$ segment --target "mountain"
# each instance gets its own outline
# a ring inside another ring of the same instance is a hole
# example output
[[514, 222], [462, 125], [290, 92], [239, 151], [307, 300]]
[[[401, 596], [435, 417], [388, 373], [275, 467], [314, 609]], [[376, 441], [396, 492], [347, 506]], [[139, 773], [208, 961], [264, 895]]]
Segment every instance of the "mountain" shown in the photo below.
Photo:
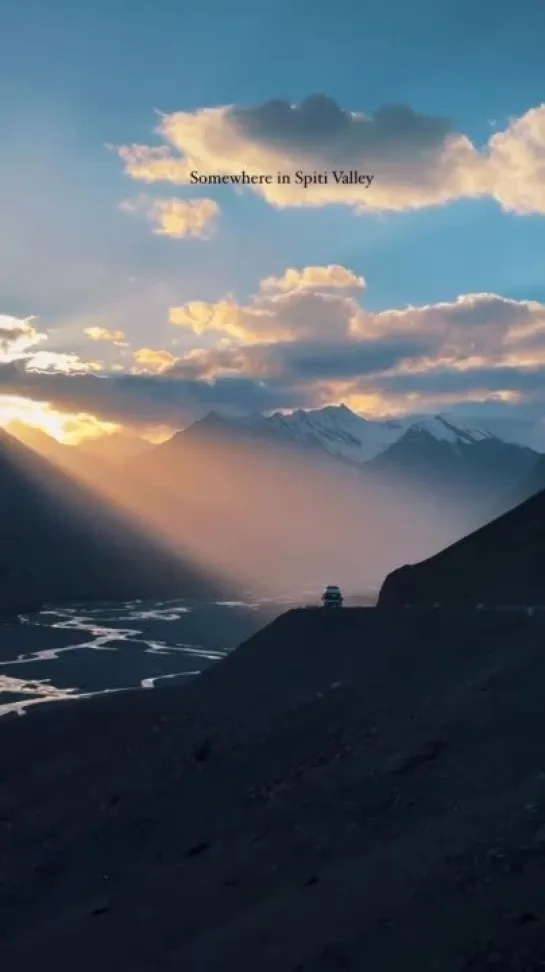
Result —
[[500, 440], [528, 447], [539, 453], [545, 453], [545, 420], [532, 421], [525, 419], [506, 417], [461, 416], [453, 413], [440, 413], [442, 417], [456, 425], [465, 422], [468, 426], [484, 429]]
[[465, 497], [481, 506], [484, 515], [492, 516], [496, 503], [498, 512], [505, 510], [505, 496], [533, 471], [539, 458], [536, 452], [525, 446], [503, 441], [484, 428], [464, 424], [455, 425], [443, 415], [415, 422], [387, 449], [366, 465], [366, 469], [404, 476], [408, 484], [419, 489], [428, 489], [435, 493], [439, 490], [447, 491], [460, 498]]
[[527, 476], [522, 479], [518, 486], [513, 492], [511, 499], [511, 506], [515, 506], [521, 503], [526, 499], [545, 489], [545, 456], [540, 456], [537, 462], [531, 469]]
[[378, 607], [395, 608], [423, 605], [457, 605], [474, 606], [481, 604], [494, 606], [535, 605], [545, 606], [545, 491], [541, 491], [518, 506], [437, 554], [418, 564], [404, 566], [388, 575], [379, 594]]
[[70, 451], [69, 447], [63, 444], [53, 437], [42, 430], [32, 426], [19, 420], [12, 420], [5, 427], [5, 431], [16, 438], [25, 445], [42, 455], [49, 457], [53, 461], [63, 462], [67, 453]]
[[335, 456], [360, 464], [374, 458], [402, 435], [407, 425], [401, 421], [380, 422], [368, 420], [358, 415], [343, 404], [314, 410], [297, 410], [289, 414], [275, 413], [268, 418], [258, 415], [243, 419], [231, 420], [233, 424], [252, 432], [270, 437], [282, 443], [321, 449]]
[[72, 971], [189, 972], [361, 972], [538, 972], [544, 966], [543, 867], [545, 844], [545, 651], [545, 617], [470, 611], [387, 612], [352, 609], [329, 613], [318, 610], [290, 611], [184, 687], [134, 691], [34, 707], [24, 718], [0, 718], [1, 959], [5, 972]]
[[536, 463], [539, 455], [525, 446], [503, 442], [486, 429], [460, 420], [458, 426], [447, 416], [412, 416], [399, 422], [373, 422], [357, 416], [344, 405], [286, 415], [231, 417], [213, 411], [126, 466], [127, 490], [138, 487], [159, 531], [177, 533], [209, 562], [240, 571], [245, 585], [260, 581], [270, 590], [296, 586], [308, 590], [333, 582], [352, 589], [378, 584], [397, 564], [426, 558], [506, 510], [505, 498]]
[[[468, 502], [415, 489], [410, 493], [403, 477], [373, 471], [339, 453], [339, 444], [348, 445], [347, 426], [368, 429], [347, 409], [340, 408], [309, 416], [317, 436], [310, 435], [307, 420], [301, 415], [286, 424], [285, 417], [234, 419], [212, 412], [134, 462], [127, 468], [127, 481], [146, 492], [146, 507], [152, 507], [157, 529], [175, 531], [180, 520], [192, 547], [200, 551], [204, 559], [226, 567], [234, 564], [248, 586], [258, 583], [269, 590], [313, 590], [334, 582], [350, 590], [379, 584], [388, 571], [408, 558], [424, 558], [475, 527], [475, 513]], [[375, 423], [369, 423], [373, 436], [377, 448]], [[394, 430], [386, 428], [386, 441]], [[333, 434], [324, 436], [325, 425]]]
[[87, 439], [71, 449], [81, 456], [113, 465], [124, 463], [144, 454], [153, 448], [151, 443], [137, 436], [126, 433], [117, 432], [94, 439]]
[[67, 474], [5, 432], [0, 432], [0, 575], [3, 579], [1, 608], [5, 614], [12, 605], [17, 611], [25, 599], [33, 605], [38, 602], [126, 598], [131, 597], [209, 593], [213, 582], [170, 550], [166, 550], [139, 530], [130, 519], [115, 510], [88, 488], [71, 479]]
[[49, 460], [55, 465], [66, 471], [79, 477], [86, 477], [92, 470], [93, 476], [99, 475], [106, 476], [108, 472], [108, 465], [102, 462], [100, 457], [87, 452], [83, 447], [64, 444], [43, 431], [18, 420], [14, 420], [6, 426], [6, 432], [14, 437], [34, 452]]
[[[367, 465], [393, 449], [390, 456], [400, 463], [402, 457], [412, 466], [411, 447], [415, 448], [417, 460], [425, 443], [437, 442], [444, 444], [443, 457], [451, 451], [460, 460], [464, 447], [493, 442], [512, 446], [511, 456], [516, 456], [516, 448], [521, 449], [520, 465], [524, 473], [533, 459], [537, 461], [538, 443], [542, 444], [545, 453], [545, 436], [529, 423], [512, 420], [498, 421], [474, 418], [470, 420], [445, 413], [437, 415], [411, 415], [392, 421], [368, 420], [350, 410], [345, 404], [310, 410], [297, 410], [288, 414], [277, 412], [269, 416], [255, 414], [240, 418], [228, 417], [213, 411], [175, 436], [185, 435], [201, 439], [208, 435], [259, 441], [287, 446], [316, 450], [357, 465]], [[402, 439], [403, 443], [399, 451], [394, 448]]]
[[[274, 446], [307, 456], [318, 455], [361, 469], [369, 479], [398, 481], [404, 488], [427, 492], [438, 501], [450, 497], [473, 505], [475, 516], [468, 529], [510, 508], [510, 495], [531, 473], [539, 458], [538, 453], [525, 444], [513, 441], [513, 427], [504, 440], [483, 424], [445, 414], [434, 416], [410, 416], [398, 421], [370, 421], [359, 416], [343, 405], [308, 411], [299, 410], [287, 415], [276, 413], [267, 418], [259, 414], [242, 418], [231, 418], [212, 412], [169, 440], [173, 445], [164, 444], [155, 455], [166, 455], [165, 449], [179, 451], [183, 442], [255, 443], [270, 448]], [[524, 424], [525, 436], [530, 437]]]

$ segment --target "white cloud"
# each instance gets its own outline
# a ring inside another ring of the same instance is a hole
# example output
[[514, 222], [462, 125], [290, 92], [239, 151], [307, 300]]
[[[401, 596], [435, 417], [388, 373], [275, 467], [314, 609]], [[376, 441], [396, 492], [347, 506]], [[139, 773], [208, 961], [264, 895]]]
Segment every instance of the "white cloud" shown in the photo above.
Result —
[[[279, 100], [251, 108], [228, 106], [162, 115], [157, 131], [164, 141], [162, 146], [129, 145], [117, 148], [129, 177], [148, 183], [163, 182], [181, 185], [190, 184], [192, 170], [200, 174], [234, 176], [244, 170], [251, 176], [270, 175], [273, 181], [248, 187], [275, 207], [345, 205], [359, 211], [401, 211], [443, 204], [462, 198], [493, 197], [504, 209], [524, 213], [545, 213], [545, 103], [532, 109], [500, 131], [496, 131], [481, 150], [465, 134], [456, 131], [446, 119], [422, 115], [403, 105], [384, 106], [371, 116], [341, 109], [332, 99], [316, 94], [295, 105]], [[372, 186], [336, 184], [332, 172], [340, 170], [374, 174]], [[296, 171], [329, 175], [327, 183], [304, 186], [296, 184]], [[288, 174], [292, 184], [279, 184], [277, 174]]]
[[38, 331], [32, 322], [36, 319], [32, 317], [20, 319], [7, 315], [0, 314], [0, 362], [8, 362], [14, 360], [26, 354], [33, 348], [47, 339], [47, 335]]
[[61, 372], [66, 374], [87, 373], [100, 372], [105, 366], [100, 362], [86, 361], [82, 361], [80, 357], [73, 353], [63, 353], [47, 351], [38, 351], [27, 361], [27, 370], [32, 371], [44, 371]]

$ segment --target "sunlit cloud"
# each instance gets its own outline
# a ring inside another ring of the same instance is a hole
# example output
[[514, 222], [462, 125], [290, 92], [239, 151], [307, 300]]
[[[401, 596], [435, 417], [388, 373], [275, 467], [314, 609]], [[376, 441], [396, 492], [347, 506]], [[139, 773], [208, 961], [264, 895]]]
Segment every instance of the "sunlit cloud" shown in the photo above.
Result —
[[126, 334], [121, 330], [110, 330], [104, 327], [93, 326], [84, 329], [84, 333], [94, 341], [99, 342], [111, 343], [120, 346], [126, 346]]
[[28, 371], [52, 371], [66, 373], [79, 373], [100, 372], [105, 368], [103, 362], [84, 361], [77, 355], [73, 353], [63, 353], [47, 351], [39, 351], [33, 354], [27, 365]]
[[305, 290], [341, 289], [346, 290], [363, 290], [366, 285], [364, 279], [344, 267], [337, 265], [327, 265], [329, 266], [307, 267], [302, 269], [288, 268], [281, 277], [268, 277], [260, 282], [260, 289], [265, 292], [275, 291], [286, 292]]
[[44, 432], [63, 444], [74, 445], [86, 440], [93, 439], [115, 432], [121, 427], [117, 424], [99, 420], [93, 415], [82, 413], [65, 413], [57, 410], [48, 403], [35, 401], [15, 396], [0, 395], [0, 426], [10, 431], [10, 426], [19, 423]]
[[32, 322], [36, 319], [32, 317], [22, 319], [0, 314], [0, 362], [8, 362], [14, 360], [26, 354], [33, 348], [47, 339], [47, 335], [38, 331]]
[[130, 213], [143, 213], [151, 223], [155, 234], [179, 239], [187, 237], [206, 239], [212, 234], [219, 211], [219, 206], [213, 199], [203, 198], [192, 200], [183, 200], [174, 198], [160, 199], [152, 199], [143, 195], [133, 199], [121, 201], [119, 208], [123, 211]]
[[[162, 146], [128, 145], [116, 148], [131, 179], [148, 183], [164, 182], [177, 185], [206, 184], [210, 176], [234, 178], [243, 170], [258, 181], [246, 187], [276, 207], [317, 207], [342, 204], [359, 212], [411, 210], [448, 203], [458, 199], [486, 197], [495, 199], [503, 209], [520, 213], [545, 213], [545, 181], [543, 177], [545, 150], [545, 104], [532, 108], [501, 131], [495, 131], [483, 148], [476, 147], [468, 136], [456, 130], [448, 119], [421, 114], [406, 105], [385, 105], [371, 115], [344, 109], [326, 95], [312, 95], [296, 106], [280, 99], [253, 107], [223, 106], [161, 115], [156, 131], [163, 140]], [[336, 183], [334, 172], [372, 174], [373, 183]], [[297, 173], [325, 178], [300, 185]]]
[[342, 266], [325, 266], [299, 269], [289, 268], [281, 278], [268, 277], [261, 281], [258, 293], [245, 305], [238, 304], [232, 299], [224, 299], [215, 303], [192, 301], [169, 310], [169, 322], [192, 331], [197, 337], [210, 332], [225, 343], [254, 344], [284, 341], [323, 340], [345, 337], [354, 329], [363, 327], [361, 306], [347, 293], [356, 289], [364, 290], [364, 280]]
[[0, 363], [25, 362], [28, 371], [55, 371], [69, 373], [100, 372], [104, 366], [101, 362], [83, 361], [78, 355], [73, 353], [36, 349], [40, 345], [49, 339], [48, 334], [37, 330], [34, 324], [35, 318], [19, 319], [0, 314]]
[[372, 394], [335, 387], [331, 389], [332, 401], [327, 400], [326, 404], [334, 403], [339, 395], [349, 408], [356, 412], [381, 420], [400, 418], [411, 413], [424, 413], [444, 410], [450, 407], [465, 404], [478, 406], [483, 404], [514, 405], [520, 402], [523, 397], [520, 393], [507, 390], [491, 391], [483, 387], [466, 392], [449, 392], [429, 394], [415, 392], [399, 394], [392, 393]]
[[195, 346], [176, 354], [162, 346], [137, 348], [125, 366], [118, 363], [108, 371], [101, 362], [85, 361], [75, 355], [37, 350], [0, 365], [0, 392], [48, 403], [58, 411], [96, 416], [97, 420], [140, 429], [182, 427], [214, 408], [233, 414], [357, 402], [370, 415], [380, 417], [468, 402], [545, 405], [545, 305], [535, 301], [518, 301], [490, 293], [463, 294], [451, 301], [370, 312], [365, 306], [367, 290], [362, 278], [344, 266], [287, 269], [284, 274], [258, 282], [253, 296], [239, 304], [232, 296], [216, 302], [193, 301], [170, 309], [170, 323], [185, 330], [183, 348], [193, 339]]
[[148, 348], [142, 348], [135, 351], [133, 355], [134, 359], [138, 364], [132, 369], [133, 373], [158, 373], [166, 370], [174, 365], [178, 359], [168, 351]]

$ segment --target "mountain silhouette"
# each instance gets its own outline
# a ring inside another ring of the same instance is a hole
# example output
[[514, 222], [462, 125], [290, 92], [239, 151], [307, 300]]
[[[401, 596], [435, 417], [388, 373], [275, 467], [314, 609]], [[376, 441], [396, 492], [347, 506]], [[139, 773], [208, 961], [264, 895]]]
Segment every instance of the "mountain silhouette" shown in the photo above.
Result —
[[398, 607], [414, 605], [525, 606], [545, 605], [545, 489], [516, 507], [435, 555], [420, 563], [402, 567], [388, 575], [381, 589], [378, 603], [380, 607]]
[[171, 550], [164, 549], [144, 533], [127, 516], [111, 507], [94, 493], [7, 433], [0, 431], [0, 576], [3, 580], [0, 608], [3, 613], [21, 609], [21, 605], [54, 601], [106, 599], [146, 596], [194, 596], [211, 592], [214, 582]]

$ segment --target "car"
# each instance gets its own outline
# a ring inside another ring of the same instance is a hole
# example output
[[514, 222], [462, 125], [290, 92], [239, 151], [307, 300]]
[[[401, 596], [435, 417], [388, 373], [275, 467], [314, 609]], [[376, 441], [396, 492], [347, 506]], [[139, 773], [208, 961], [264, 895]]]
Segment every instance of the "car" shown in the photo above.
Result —
[[340, 588], [336, 585], [327, 585], [321, 599], [324, 608], [338, 608], [343, 606], [343, 597]]

